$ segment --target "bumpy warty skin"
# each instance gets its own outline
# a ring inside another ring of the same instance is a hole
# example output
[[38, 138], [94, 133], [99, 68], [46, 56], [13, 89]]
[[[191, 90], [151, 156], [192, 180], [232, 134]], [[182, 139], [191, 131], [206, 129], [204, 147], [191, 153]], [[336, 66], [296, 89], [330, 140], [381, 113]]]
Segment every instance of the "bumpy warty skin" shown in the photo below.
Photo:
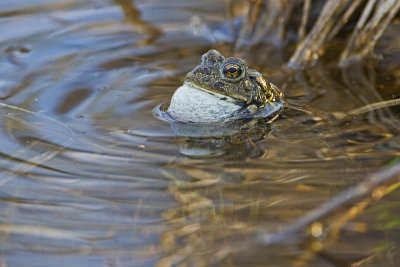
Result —
[[254, 113], [258, 110], [271, 108], [277, 111], [277, 106], [282, 104], [283, 96], [279, 89], [265, 80], [259, 72], [249, 69], [241, 59], [235, 58], [224, 58], [217, 50], [210, 50], [202, 56], [200, 64], [187, 74], [185, 82], [182, 86], [177, 89], [172, 98], [167, 113], [175, 120], [183, 122], [196, 123], [209, 123], [229, 121], [245, 117]]
[[[264, 79], [260, 73], [254, 70], [248, 69], [244, 61], [237, 58], [224, 58], [217, 50], [210, 50], [202, 56], [200, 64], [187, 74], [186, 81], [189, 81], [201, 87], [206, 88], [211, 91], [244, 101], [246, 105], [254, 104], [259, 107], [264, 106], [266, 102], [274, 92], [269, 82]], [[222, 73], [223, 65], [236, 64], [242, 67], [242, 74], [235, 79], [227, 77]]]

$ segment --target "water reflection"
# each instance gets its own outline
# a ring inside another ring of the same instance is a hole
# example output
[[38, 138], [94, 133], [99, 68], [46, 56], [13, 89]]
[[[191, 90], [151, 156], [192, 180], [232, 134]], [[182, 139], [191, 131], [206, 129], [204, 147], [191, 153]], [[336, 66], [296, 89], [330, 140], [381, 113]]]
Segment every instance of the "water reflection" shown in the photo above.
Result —
[[180, 152], [185, 155], [194, 157], [199, 156], [229, 155], [235, 158], [258, 157], [262, 157], [266, 152], [266, 148], [257, 143], [266, 139], [271, 129], [271, 125], [267, 119], [256, 118], [247, 120], [240, 120], [229, 123], [221, 124], [198, 125], [194, 124], [188, 124], [177, 122], [171, 124], [171, 127], [178, 136], [188, 137], [185, 143], [181, 145]]
[[[234, 34], [243, 5], [242, 1], [233, 1], [229, 9], [224, 1], [99, 1], [93, 2], [69, 0], [59, 1], [38, 0], [23, 4], [16, 1], [1, 2], [0, 41], [0, 129], [0, 208], [1, 264], [5, 266], [148, 266], [188, 265], [196, 266], [262, 266], [293, 265], [303, 254], [314, 253], [306, 262], [316, 265], [334, 265], [341, 262], [355, 263], [361, 259], [378, 260], [383, 264], [399, 257], [397, 243], [398, 197], [395, 193], [368, 206], [362, 215], [345, 222], [340, 238], [331, 243], [318, 240], [323, 247], [319, 254], [309, 248], [314, 240], [303, 239], [299, 242], [265, 248], [260, 246], [257, 236], [259, 230], [272, 232], [364, 178], [366, 174], [386, 165], [399, 156], [398, 107], [393, 106], [382, 114], [376, 108], [352, 114], [367, 96], [369, 102], [379, 100], [373, 95], [355, 95], [351, 89], [352, 79], [343, 87], [340, 70], [318, 68], [292, 74], [285, 72], [279, 60], [256, 61], [257, 55], [244, 56], [252, 66], [285, 90], [294, 108], [286, 109], [272, 125], [258, 119], [223, 128], [206, 129], [162, 121], [154, 117], [152, 110], [158, 104], [167, 101], [182, 83], [186, 73], [198, 64], [198, 56], [213, 47], [231, 55]], [[379, 70], [374, 79], [383, 101], [398, 97], [396, 64], [388, 59], [390, 68], [387, 72]], [[322, 231], [344, 213], [351, 207], [344, 207], [322, 221]]]

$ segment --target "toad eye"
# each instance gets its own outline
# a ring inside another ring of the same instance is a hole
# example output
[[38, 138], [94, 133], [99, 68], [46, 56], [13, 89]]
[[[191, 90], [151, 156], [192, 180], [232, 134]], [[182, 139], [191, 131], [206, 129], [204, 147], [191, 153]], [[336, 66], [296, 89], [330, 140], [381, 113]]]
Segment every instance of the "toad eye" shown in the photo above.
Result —
[[223, 66], [223, 72], [224, 76], [228, 78], [233, 79], [240, 77], [243, 72], [243, 67], [240, 65], [236, 63], [228, 63]]

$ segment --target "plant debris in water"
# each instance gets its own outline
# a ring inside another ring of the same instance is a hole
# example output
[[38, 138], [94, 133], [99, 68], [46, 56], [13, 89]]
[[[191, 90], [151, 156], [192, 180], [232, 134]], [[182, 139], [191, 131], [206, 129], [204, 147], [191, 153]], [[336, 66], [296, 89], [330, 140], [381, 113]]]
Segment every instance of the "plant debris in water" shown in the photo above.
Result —
[[[398, 1], [390, 0], [287, 1], [143, 0], [56, 1], [39, 0], [35, 1], [2, 1], [0, 13], [0, 109], [1, 113], [0, 136], [0, 223], [2, 266], [352, 266], [395, 265], [399, 260], [399, 208], [400, 94]], [[156, 103], [165, 103], [182, 83], [186, 74], [197, 65], [200, 55], [211, 49], [217, 49], [225, 55], [240, 57], [283, 90], [289, 105], [272, 124], [260, 120], [258, 127], [245, 126], [228, 138], [199, 136], [189, 136], [185, 128], [178, 129], [181, 134], [174, 132], [174, 125], [154, 118], [152, 111]]]

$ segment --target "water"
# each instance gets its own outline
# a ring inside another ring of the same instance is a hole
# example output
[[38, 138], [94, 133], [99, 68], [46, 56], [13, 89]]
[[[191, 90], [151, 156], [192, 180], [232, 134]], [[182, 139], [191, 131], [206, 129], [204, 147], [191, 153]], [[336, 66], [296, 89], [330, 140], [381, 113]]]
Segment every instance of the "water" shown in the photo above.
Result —
[[[362, 266], [393, 265], [400, 260], [399, 239], [399, 191], [395, 190], [381, 199], [351, 203], [317, 222], [301, 236], [273, 246], [262, 246], [259, 237], [265, 233], [274, 233], [306, 212], [364, 179], [370, 173], [388, 165], [400, 155], [398, 105], [369, 112], [349, 112], [368, 104], [399, 98], [396, 54], [399, 50], [392, 42], [390, 48], [380, 50], [385, 56], [383, 61], [367, 69], [369, 81], [362, 80], [357, 66], [344, 71], [328, 66], [291, 73], [285, 68], [286, 53], [260, 62], [261, 48], [241, 53], [248, 64], [284, 90], [291, 106], [272, 124], [262, 124], [261, 130], [225, 139], [186, 137], [185, 131], [157, 118], [153, 109], [169, 100], [175, 90], [182, 84], [185, 74], [198, 64], [201, 54], [214, 47], [226, 56], [231, 55], [237, 27], [240, 1], [230, 13], [225, 1], [87, 1], [71, 0], [57, 1], [39, 0], [26, 2], [3, 0], [0, 6], [0, 83], [1, 111], [0, 168], [0, 259], [2, 266], [285, 266], [300, 265], [333, 266], [357, 263]], [[353, 206], [359, 207], [359, 214], [347, 217]], [[387, 41], [397, 33], [395, 28], [388, 30]]]

